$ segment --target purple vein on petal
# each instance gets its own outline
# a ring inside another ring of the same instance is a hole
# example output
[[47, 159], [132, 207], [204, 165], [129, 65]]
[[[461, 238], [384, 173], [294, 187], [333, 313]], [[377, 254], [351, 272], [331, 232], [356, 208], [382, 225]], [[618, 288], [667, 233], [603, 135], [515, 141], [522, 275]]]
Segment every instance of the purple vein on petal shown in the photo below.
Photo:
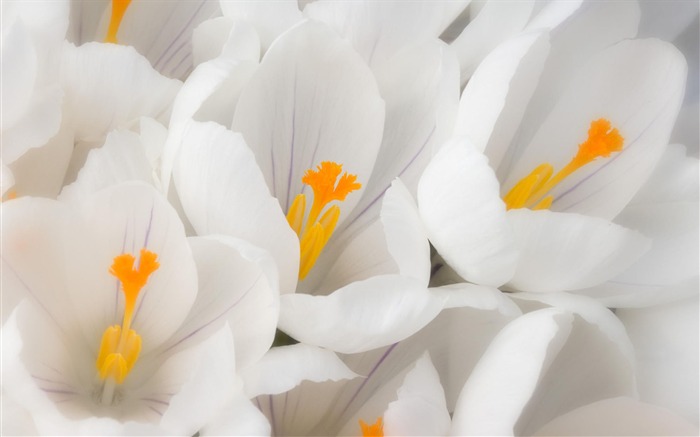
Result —
[[223, 311], [215, 317], [204, 324], [196, 328], [196, 329], [180, 339], [175, 343], [170, 346], [163, 351], [163, 353], [167, 352], [185, 341], [212, 324], [223, 317], [240, 303], [256, 285], [259, 281], [262, 276], [262, 273], [260, 273], [253, 283], [245, 292], [242, 296]]
[[295, 70], [293, 93], [292, 102], [293, 100], [292, 114], [292, 118], [291, 135], [292, 135], [290, 147], [290, 161], [288, 174], [287, 189], [287, 194], [285, 202], [285, 211], [289, 210], [290, 197], [291, 193], [292, 178], [294, 166], [294, 151], [295, 147], [296, 125], [296, 104], [297, 82], [297, 74]]
[[340, 416], [344, 415], [349, 407], [353, 402], [373, 375], [385, 360], [388, 356], [395, 348], [400, 342], [397, 342], [388, 347], [384, 353], [375, 364], [374, 366], [359, 386], [351, 398], [343, 408], [342, 413], [341, 411]]

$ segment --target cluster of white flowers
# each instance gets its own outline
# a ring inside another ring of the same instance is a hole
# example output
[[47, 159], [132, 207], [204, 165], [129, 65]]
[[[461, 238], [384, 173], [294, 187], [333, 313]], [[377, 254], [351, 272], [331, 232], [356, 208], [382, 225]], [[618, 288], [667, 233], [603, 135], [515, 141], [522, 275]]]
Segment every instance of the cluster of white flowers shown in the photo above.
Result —
[[698, 2], [569, 0], [329, 1], [275, 0], [2, 0], [2, 255], [1, 401], [3, 435], [491, 435], [697, 435], [699, 415], [698, 298]]

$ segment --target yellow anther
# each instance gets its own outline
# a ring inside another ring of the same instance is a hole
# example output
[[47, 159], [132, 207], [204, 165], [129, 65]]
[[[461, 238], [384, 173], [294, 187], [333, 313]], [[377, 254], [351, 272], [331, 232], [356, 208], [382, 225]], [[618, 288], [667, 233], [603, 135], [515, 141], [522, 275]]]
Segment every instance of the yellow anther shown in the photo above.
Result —
[[134, 309], [139, 293], [146, 284], [151, 274], [159, 268], [156, 254], [143, 248], [140, 252], [140, 258], [138, 268], [134, 269], [135, 257], [130, 254], [123, 254], [114, 258], [110, 273], [119, 279], [121, 283], [121, 287], [125, 297], [125, 306], [122, 325], [109, 326], [103, 333], [100, 349], [96, 362], [96, 366], [102, 379], [112, 377], [119, 385], [123, 382], [137, 360], [141, 349], [141, 338], [134, 330], [130, 328]]
[[312, 205], [304, 227], [304, 218], [306, 206], [306, 196], [302, 194], [297, 195], [287, 213], [287, 220], [291, 228], [298, 234], [300, 241], [300, 260], [299, 279], [304, 279], [315, 264], [321, 252], [335, 230], [340, 214], [340, 208], [336, 205], [331, 206], [321, 215], [322, 211], [332, 201], [344, 201], [348, 194], [361, 188], [361, 184], [356, 181], [356, 175], [342, 173], [342, 165], [328, 161], [324, 161], [315, 169], [307, 169], [301, 181], [310, 186], [315, 194]]
[[117, 34], [124, 15], [128, 7], [132, 0], [112, 0], [112, 5], [111, 16], [107, 34], [104, 42], [113, 43], [117, 43]]
[[369, 425], [360, 419], [359, 422], [363, 436], [364, 437], [384, 437], [383, 426], [383, 420], [380, 416], [374, 424]]
[[602, 118], [592, 122], [589, 128], [587, 140], [580, 144], [576, 155], [568, 164], [553, 176], [553, 167], [547, 163], [540, 165], [527, 176], [518, 182], [504, 197], [507, 209], [530, 208], [534, 210], [549, 208], [554, 200], [552, 196], [547, 195], [553, 188], [578, 169], [600, 157], [609, 157], [611, 153], [621, 151], [624, 140], [616, 128], [612, 128], [610, 121]]

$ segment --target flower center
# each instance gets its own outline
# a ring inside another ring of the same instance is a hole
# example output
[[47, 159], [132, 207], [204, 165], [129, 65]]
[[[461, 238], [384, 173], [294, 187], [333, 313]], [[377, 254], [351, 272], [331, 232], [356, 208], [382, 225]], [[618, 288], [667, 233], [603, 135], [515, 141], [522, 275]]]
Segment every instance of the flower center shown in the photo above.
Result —
[[315, 264], [321, 252], [330, 238], [339, 219], [340, 209], [337, 205], [332, 205], [321, 215], [325, 207], [332, 201], [344, 201], [348, 194], [361, 188], [361, 184], [356, 181], [356, 176], [346, 172], [341, 175], [343, 165], [328, 161], [324, 161], [315, 169], [308, 169], [302, 178], [302, 182], [308, 185], [313, 189], [314, 197], [311, 209], [304, 225], [304, 217], [306, 209], [306, 197], [303, 193], [296, 196], [287, 214], [287, 220], [291, 227], [297, 234], [300, 241], [300, 260], [299, 279], [303, 280]]
[[156, 254], [145, 249], [140, 250], [140, 259], [137, 268], [134, 268], [135, 259], [133, 255], [126, 253], [115, 257], [109, 272], [119, 279], [125, 299], [125, 306], [122, 324], [110, 326], [103, 333], [100, 350], [96, 362], [99, 376], [105, 383], [102, 395], [103, 402], [110, 403], [113, 397], [115, 385], [122, 384], [137, 360], [141, 349], [141, 338], [134, 330], [130, 328], [137, 298], [140, 292], [146, 284], [150, 275], [159, 268]]
[[383, 421], [380, 416], [375, 423], [371, 425], [369, 425], [360, 419], [359, 422], [363, 435], [363, 437], [384, 437], [383, 428]]
[[117, 33], [124, 15], [128, 7], [132, 0], [112, 0], [112, 9], [110, 21], [107, 34], [104, 42], [113, 43], [117, 43]]
[[588, 132], [588, 139], [580, 144], [577, 153], [571, 161], [557, 173], [553, 175], [553, 165], [546, 163], [542, 164], [535, 168], [530, 174], [519, 181], [503, 198], [508, 210], [512, 209], [529, 208], [534, 210], [547, 209], [551, 206], [554, 197], [548, 194], [552, 189], [567, 177], [580, 168], [600, 157], [609, 157], [611, 153], [621, 151], [624, 140], [616, 128], [612, 128], [609, 120], [602, 118], [591, 122]]

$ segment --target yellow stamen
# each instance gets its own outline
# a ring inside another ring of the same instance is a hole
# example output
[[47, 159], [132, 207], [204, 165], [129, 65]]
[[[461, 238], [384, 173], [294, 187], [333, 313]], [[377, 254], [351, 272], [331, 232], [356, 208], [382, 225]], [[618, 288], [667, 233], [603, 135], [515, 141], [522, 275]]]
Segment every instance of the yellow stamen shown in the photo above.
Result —
[[117, 43], [117, 34], [124, 15], [128, 7], [132, 0], [112, 0], [112, 9], [110, 21], [108, 31], [104, 42], [111, 43]]
[[134, 330], [130, 328], [134, 310], [139, 293], [146, 284], [151, 274], [159, 268], [156, 254], [145, 249], [141, 249], [138, 268], [134, 268], [135, 259], [133, 255], [125, 253], [114, 258], [110, 273], [120, 280], [125, 299], [125, 306], [122, 325], [109, 326], [103, 333], [100, 350], [97, 357], [96, 364], [100, 377], [104, 380], [110, 377], [118, 384], [122, 383], [133, 367], [138, 358], [141, 348], [141, 338]]
[[373, 424], [369, 425], [360, 419], [359, 422], [363, 435], [363, 437], [384, 437], [383, 426], [383, 421], [381, 417]]
[[612, 128], [609, 120], [601, 118], [592, 122], [589, 128], [587, 140], [580, 144], [576, 155], [568, 164], [553, 176], [553, 168], [549, 163], [542, 164], [517, 183], [504, 197], [507, 209], [530, 208], [535, 210], [540, 209], [548, 209], [554, 200], [552, 196], [547, 195], [550, 191], [567, 177], [580, 168], [600, 157], [609, 157], [611, 153], [621, 151], [624, 140], [616, 128]]
[[332, 201], [344, 201], [348, 194], [361, 188], [361, 184], [356, 181], [356, 176], [346, 172], [342, 174], [342, 165], [328, 161], [324, 161], [315, 169], [308, 169], [302, 178], [302, 182], [310, 186], [315, 194], [312, 205], [304, 227], [304, 217], [306, 206], [306, 198], [304, 194], [297, 195], [287, 213], [287, 219], [290, 226], [297, 234], [300, 240], [300, 262], [299, 279], [303, 280], [315, 264], [321, 252], [332, 235], [339, 219], [340, 209], [337, 205], [333, 205], [321, 215], [322, 211]]

